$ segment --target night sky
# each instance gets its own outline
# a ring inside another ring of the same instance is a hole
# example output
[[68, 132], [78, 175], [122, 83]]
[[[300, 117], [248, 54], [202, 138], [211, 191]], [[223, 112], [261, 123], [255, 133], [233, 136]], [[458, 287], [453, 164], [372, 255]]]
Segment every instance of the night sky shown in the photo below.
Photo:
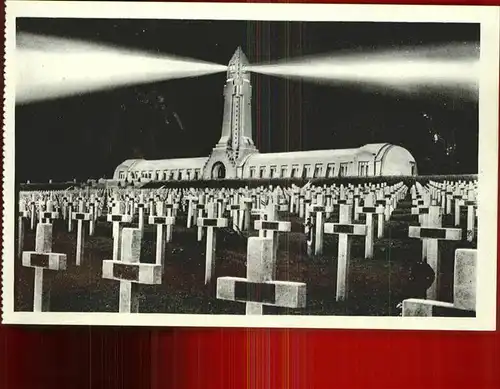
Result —
[[[110, 178], [117, 164], [128, 158], [144, 158], [148, 159], [207, 156], [220, 137], [225, 73], [126, 87], [16, 107], [16, 172], [18, 181], [68, 180], [106, 177]], [[254, 141], [261, 152], [272, 152], [355, 147], [374, 142], [388, 142], [406, 147], [415, 156], [420, 174], [477, 173], [478, 145], [478, 103], [439, 92], [415, 95], [344, 84], [330, 85], [252, 74]], [[165, 54], [170, 54], [222, 64], [227, 64], [237, 46], [241, 46], [252, 64], [308, 55], [347, 52], [364, 52], [458, 42], [479, 42], [479, 28], [478, 24], [357, 23], [133, 20], [60, 19], [17, 19], [18, 31], [78, 39]], [[443, 141], [433, 142], [437, 132]], [[446, 152], [445, 146], [455, 145], [453, 150]]]

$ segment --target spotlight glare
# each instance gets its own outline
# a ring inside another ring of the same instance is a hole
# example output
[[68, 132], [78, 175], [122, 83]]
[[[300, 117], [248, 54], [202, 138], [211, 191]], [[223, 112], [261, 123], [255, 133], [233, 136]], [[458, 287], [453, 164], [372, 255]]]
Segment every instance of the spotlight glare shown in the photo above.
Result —
[[450, 45], [445, 47], [397, 51], [359, 55], [354, 55], [310, 57], [291, 61], [269, 64], [254, 65], [249, 67], [251, 72], [283, 77], [310, 80], [323, 83], [351, 82], [360, 85], [373, 85], [401, 91], [416, 92], [437, 88], [462, 93], [477, 95], [479, 68], [479, 54], [476, 45]]
[[226, 71], [228, 66], [194, 60], [162, 55], [157, 55], [107, 46], [65, 39], [26, 34], [19, 34], [17, 38], [16, 59], [17, 76], [16, 85], [16, 103], [24, 103], [49, 99], [135, 84], [181, 78], [193, 77]]

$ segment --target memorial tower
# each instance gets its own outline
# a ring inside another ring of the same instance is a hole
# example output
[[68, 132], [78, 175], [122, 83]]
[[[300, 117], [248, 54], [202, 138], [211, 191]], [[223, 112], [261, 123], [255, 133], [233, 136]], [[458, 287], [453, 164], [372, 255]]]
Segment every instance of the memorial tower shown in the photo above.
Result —
[[248, 155], [258, 152], [252, 138], [252, 118], [251, 105], [252, 91], [248, 69], [248, 61], [240, 46], [238, 47], [232, 57], [228, 65], [227, 77], [224, 89], [224, 105], [221, 136], [213, 150], [203, 170], [203, 175], [206, 179], [229, 178], [240, 177], [241, 166]]

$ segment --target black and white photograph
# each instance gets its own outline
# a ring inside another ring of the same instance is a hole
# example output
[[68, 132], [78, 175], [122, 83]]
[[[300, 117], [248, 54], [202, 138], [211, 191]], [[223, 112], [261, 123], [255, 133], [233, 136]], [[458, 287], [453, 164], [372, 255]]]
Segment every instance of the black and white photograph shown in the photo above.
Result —
[[3, 322], [13, 324], [369, 328], [491, 330], [495, 328], [497, 243], [498, 89], [498, 13], [483, 7], [389, 6], [369, 6], [238, 4], [160, 4], [62, 1], [51, 4], [36, 2], [9, 2], [7, 9], [4, 149], [3, 270]]

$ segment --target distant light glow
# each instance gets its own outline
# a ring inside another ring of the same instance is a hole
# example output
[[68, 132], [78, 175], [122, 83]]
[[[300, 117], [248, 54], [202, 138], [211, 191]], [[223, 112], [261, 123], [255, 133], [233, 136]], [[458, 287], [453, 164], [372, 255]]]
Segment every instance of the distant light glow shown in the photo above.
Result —
[[17, 35], [16, 62], [17, 73], [16, 88], [16, 103], [24, 103], [55, 98], [129, 85], [181, 78], [193, 77], [227, 71], [228, 66], [170, 56], [134, 51], [108, 46], [72, 40], [22, 33]]
[[309, 57], [290, 61], [249, 66], [249, 70], [257, 73], [292, 78], [311, 80], [323, 83], [353, 82], [359, 85], [372, 85], [402, 91], [413, 92], [424, 91], [429, 88], [442, 88], [476, 96], [478, 88], [479, 62], [479, 50], [476, 44], [456, 44], [446, 46], [421, 49], [410, 49], [380, 53], [351, 54]]

